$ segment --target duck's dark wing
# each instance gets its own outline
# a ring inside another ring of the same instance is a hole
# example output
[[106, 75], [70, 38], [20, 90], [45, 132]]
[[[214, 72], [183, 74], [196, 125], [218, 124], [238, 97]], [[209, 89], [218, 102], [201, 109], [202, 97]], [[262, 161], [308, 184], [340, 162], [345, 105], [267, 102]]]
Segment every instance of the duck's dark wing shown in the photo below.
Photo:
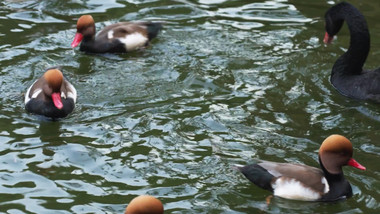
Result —
[[242, 173], [252, 182], [257, 185], [263, 188], [268, 190], [273, 191], [273, 185], [277, 179], [281, 178], [282, 179], [295, 180], [301, 183], [302, 185], [320, 193], [324, 193], [326, 189], [327, 181], [323, 182], [324, 176], [323, 171], [317, 168], [304, 165], [297, 164], [283, 163], [278, 163], [266, 161], [261, 161], [258, 163], [249, 165], [239, 168]]
[[[100, 38], [111, 40], [115, 38], [124, 38], [128, 35], [135, 34], [133, 33], [138, 33], [146, 37], [150, 40], [156, 37], [162, 27], [162, 23], [150, 22], [121, 22], [119, 23], [113, 24], [105, 27], [97, 36], [100, 40]], [[110, 33], [112, 30], [112, 34]]]

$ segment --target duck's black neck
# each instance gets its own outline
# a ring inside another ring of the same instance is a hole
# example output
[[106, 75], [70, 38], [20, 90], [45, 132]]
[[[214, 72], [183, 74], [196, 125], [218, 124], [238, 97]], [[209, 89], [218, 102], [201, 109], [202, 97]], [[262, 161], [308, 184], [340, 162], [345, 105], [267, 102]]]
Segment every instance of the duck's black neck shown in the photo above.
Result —
[[96, 45], [95, 41], [95, 37], [93, 36], [85, 36], [82, 41], [80, 45], [80, 50], [83, 51], [91, 51], [92, 47], [94, 47]]
[[356, 8], [349, 4], [345, 4], [345, 5], [336, 11], [335, 10], [336, 15], [335, 16], [336, 20], [345, 20], [348, 26], [350, 33], [350, 45], [347, 51], [338, 59], [334, 65], [332, 72], [332, 78], [338, 74], [338, 76], [345, 75], [356, 75], [362, 73], [362, 68], [365, 62], [369, 52], [370, 46], [370, 37], [366, 21], [363, 15]]
[[326, 178], [329, 183], [332, 182], [339, 181], [345, 179], [344, 176], [342, 169], [338, 174], [333, 174], [328, 171], [324, 166], [321, 161], [320, 156], [319, 159], [320, 166]]
[[323, 165], [319, 156], [319, 160], [320, 166], [328, 183], [329, 187], [329, 191], [324, 195], [322, 197], [319, 201], [328, 201], [339, 200], [343, 198], [348, 198], [352, 196], [352, 190], [351, 186], [344, 176], [343, 171], [337, 174], [333, 174], [328, 171]]

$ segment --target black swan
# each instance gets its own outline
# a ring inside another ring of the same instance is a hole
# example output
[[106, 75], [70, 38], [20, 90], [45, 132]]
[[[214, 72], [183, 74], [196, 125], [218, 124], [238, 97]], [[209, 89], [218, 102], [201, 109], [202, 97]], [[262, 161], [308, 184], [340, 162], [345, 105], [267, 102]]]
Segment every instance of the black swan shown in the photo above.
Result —
[[346, 2], [342, 2], [328, 9], [325, 15], [325, 25], [326, 33], [324, 39], [324, 43], [330, 43], [335, 35], [339, 32], [345, 20], [346, 21], [350, 32], [350, 45], [348, 49], [335, 63], [332, 69], [331, 80], [332, 85], [342, 94], [349, 97], [362, 100], [369, 100], [377, 102], [380, 102], [380, 68], [373, 71], [362, 70], [369, 52], [370, 46], [370, 36], [366, 21], [364, 17], [357, 8]]

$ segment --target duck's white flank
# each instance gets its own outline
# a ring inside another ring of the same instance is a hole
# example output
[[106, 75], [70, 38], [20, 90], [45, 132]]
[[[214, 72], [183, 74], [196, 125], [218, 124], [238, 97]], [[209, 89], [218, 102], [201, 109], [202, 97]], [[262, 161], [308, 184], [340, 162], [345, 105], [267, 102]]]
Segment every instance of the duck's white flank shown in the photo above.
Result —
[[76, 102], [77, 96], [77, 92], [73, 85], [71, 83], [67, 82], [68, 91], [67, 96], [68, 98], [72, 98], [74, 102], [75, 104]]
[[115, 37], [113, 36], [114, 32], [115, 31], [112, 30], [108, 31], [107, 35], [108, 39], [111, 39]]
[[62, 90], [60, 97], [61, 95], [61, 99], [62, 98], [66, 99], [66, 96], [64, 92]]
[[32, 98], [37, 98], [37, 97], [42, 91], [42, 89], [40, 88], [36, 90], [35, 90], [31, 97]]
[[310, 201], [316, 200], [320, 198], [320, 194], [318, 192], [311, 190], [313, 189], [308, 188], [301, 184], [298, 180], [287, 178], [280, 178], [276, 180], [276, 181], [272, 186], [272, 187], [274, 191], [274, 195], [285, 198], [290, 199], [292, 199]]
[[321, 183], [325, 185], [324, 189], [324, 193], [325, 193], [329, 192], [330, 188], [329, 190], [329, 185], [325, 177], [322, 177]]
[[37, 79], [28, 89], [25, 95], [25, 99], [24, 102], [25, 104], [30, 101], [31, 98], [36, 98], [39, 94], [40, 92], [41, 94], [42, 89], [36, 90], [31, 97], [30, 99], [29, 97], [30, 91], [33, 86], [37, 81]]
[[148, 41], [148, 38], [141, 34], [142, 33], [134, 32], [136, 33], [128, 34], [126, 37], [122, 38], [118, 38], [121, 42], [125, 44], [127, 51], [135, 50], [139, 48], [144, 46]]

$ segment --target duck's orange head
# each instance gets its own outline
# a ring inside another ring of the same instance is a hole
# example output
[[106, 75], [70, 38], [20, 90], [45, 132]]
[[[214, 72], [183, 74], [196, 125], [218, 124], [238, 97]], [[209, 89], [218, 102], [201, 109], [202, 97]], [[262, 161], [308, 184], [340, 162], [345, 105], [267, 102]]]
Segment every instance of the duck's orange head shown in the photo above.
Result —
[[77, 32], [73, 41], [71, 45], [73, 48], [79, 45], [79, 44], [85, 36], [86, 37], [94, 37], [95, 35], [95, 23], [93, 17], [90, 15], [83, 15], [78, 19], [77, 24]]
[[60, 90], [64, 79], [61, 71], [55, 68], [47, 70], [43, 76], [47, 83], [43, 88], [44, 92], [47, 96], [50, 96], [56, 108], [61, 109], [63, 108], [63, 104], [61, 98], [61, 94]]
[[83, 33], [84, 30], [89, 27], [94, 26], [95, 23], [93, 17], [90, 15], [83, 15], [78, 19], [77, 24], [77, 32]]
[[58, 92], [60, 90], [63, 80], [63, 75], [61, 71], [57, 69], [50, 69], [46, 71], [44, 75], [44, 78], [47, 82], [49, 86], [50, 87], [51, 87], [54, 92]]
[[164, 209], [162, 204], [161, 201], [156, 198], [152, 196], [147, 195], [143, 195], [135, 198], [130, 202], [125, 211], [125, 214], [162, 214], [164, 213]]
[[320, 161], [327, 171], [333, 174], [337, 174], [342, 172], [342, 166], [349, 165], [359, 169], [365, 170], [365, 167], [361, 165], [352, 158], [353, 150], [352, 144], [345, 136], [335, 134], [330, 136], [324, 140], [319, 150]]

